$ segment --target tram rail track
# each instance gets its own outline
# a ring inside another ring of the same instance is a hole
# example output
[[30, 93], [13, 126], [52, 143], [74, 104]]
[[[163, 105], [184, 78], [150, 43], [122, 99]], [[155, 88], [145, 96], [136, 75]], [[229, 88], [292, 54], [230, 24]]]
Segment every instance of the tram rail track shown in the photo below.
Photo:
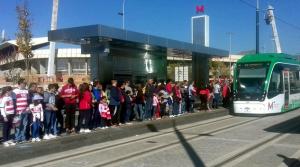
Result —
[[[90, 154], [101, 151], [113, 149], [123, 146], [135, 143], [136, 142], [145, 141], [150, 139], [155, 138], [174, 133], [173, 129], [165, 132], [161, 132], [161, 133], [148, 136], [124, 142], [116, 143], [109, 145], [104, 146], [80, 152], [78, 152], [71, 154], [63, 156], [55, 157], [51, 159], [46, 160], [37, 162], [38, 163], [32, 163], [24, 166], [35, 166], [51, 164], [54, 162], [62, 161], [63, 160], [70, 159], [85, 155]], [[240, 119], [239, 117], [227, 116], [225, 118], [209, 121], [204, 122], [187, 127], [179, 128], [177, 129], [180, 131], [190, 130], [190, 129], [209, 126], [220, 123], [234, 119]], [[231, 127], [239, 126], [245, 124], [261, 119], [262, 118], [252, 118], [249, 120], [243, 121], [239, 123], [235, 124], [229, 127]], [[219, 131], [226, 130], [229, 126], [224, 127], [220, 129], [214, 130], [207, 132], [203, 132], [206, 133], [214, 133]], [[151, 151], [153, 151], [158, 149], [159, 151], [159, 147], [155, 149]], [[172, 144], [167, 144], [170, 145]]]
[[[287, 133], [271, 134], [269, 135], [258, 141], [259, 142], [252, 143], [239, 150], [232, 152], [231, 152], [229, 156], [227, 154], [227, 157], [222, 160], [216, 160], [215, 163], [206, 165], [208, 166], [217, 167], [222, 167], [226, 166], [231, 167], [238, 164], [240, 162], [247, 157], [248, 157], [255, 152], [261, 151], [262, 150], [274, 143], [290, 135], [290, 133], [295, 132], [300, 125], [300, 123], [296, 123], [297, 124], [291, 124], [293, 125], [282, 129]], [[299, 118], [298, 121], [294, 121], [297, 122], [299, 122], [300, 120]]]
[[[77, 153], [64, 156], [57, 158], [51, 159], [44, 161], [32, 164], [25, 166], [41, 166], [39, 165], [45, 166], [53, 164], [53, 160], [56, 164], [56, 162], [68, 159], [71, 159], [81, 157], [89, 154], [93, 154], [99, 152], [104, 151], [108, 149], [114, 149], [125, 145], [132, 144], [135, 142], [145, 141], [150, 139], [153, 138], [160, 137], [164, 135], [168, 135], [174, 133], [175, 133], [174, 129], [169, 131], [154, 135], [133, 140], [126, 142], [119, 143], [112, 146], [110, 145]], [[176, 146], [180, 144], [180, 141], [175, 141], [161, 146], [149, 148], [142, 151], [136, 152], [119, 157], [113, 160], [112, 160], [98, 164], [92, 165], [95, 166], [103, 166], [112, 165], [118, 163], [122, 161], [127, 160], [133, 157], [138, 157], [150, 153], [171, 147]], [[236, 123], [232, 123], [215, 129], [203, 132], [203, 134], [215, 134], [219, 133], [235, 128], [252, 123], [261, 119], [262, 119], [260, 116], [259, 118], [255, 118], [247, 119], [247, 120]], [[189, 127], [181, 128], [176, 129], [181, 132], [195, 128], [198, 128], [202, 126], [206, 126], [220, 123], [220, 125], [222, 121], [227, 121], [233, 119], [242, 119], [238, 117], [228, 117], [221, 119], [212, 121], [204, 123], [197, 124]], [[194, 137], [190, 137], [186, 138], [186, 141], [189, 141], [197, 139], [207, 137], [205, 136], [192, 136]]]

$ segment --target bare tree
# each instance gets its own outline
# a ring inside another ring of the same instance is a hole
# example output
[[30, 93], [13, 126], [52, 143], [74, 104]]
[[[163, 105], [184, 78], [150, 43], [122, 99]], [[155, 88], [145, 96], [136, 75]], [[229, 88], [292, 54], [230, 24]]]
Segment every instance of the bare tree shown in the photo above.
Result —
[[27, 77], [28, 77], [27, 80], [29, 79], [30, 69], [30, 59], [34, 56], [32, 52], [32, 46], [31, 42], [32, 38], [31, 28], [32, 24], [30, 18], [29, 19], [30, 14], [28, 9], [27, 6], [26, 2], [23, 4], [17, 5], [16, 9], [17, 13], [18, 23], [18, 31], [16, 34], [16, 42], [18, 47], [18, 51], [17, 52], [23, 55], [24, 59]]
[[209, 69], [211, 73], [212, 71], [213, 78], [226, 77], [230, 77], [230, 69], [224, 62], [218, 61], [214, 61], [210, 60], [209, 63]]

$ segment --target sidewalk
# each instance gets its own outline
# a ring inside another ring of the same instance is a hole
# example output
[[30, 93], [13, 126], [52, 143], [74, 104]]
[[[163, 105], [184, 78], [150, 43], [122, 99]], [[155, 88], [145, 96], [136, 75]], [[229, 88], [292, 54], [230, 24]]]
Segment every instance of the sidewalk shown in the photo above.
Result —
[[173, 120], [175, 120], [177, 125], [182, 125], [196, 122], [209, 119], [218, 117], [228, 115], [228, 110], [223, 108], [210, 112], [201, 111], [194, 113], [186, 114], [182, 116], [174, 118], [167, 118], [153, 121], [135, 122], [131, 125], [124, 125], [117, 127], [110, 128], [103, 130], [97, 130], [90, 133], [85, 134], [63, 135], [61, 137], [54, 139], [37, 143], [26, 143], [22, 144], [12, 147], [5, 148], [1, 145], [0, 154], [0, 165], [18, 161], [49, 154], [60, 152], [94, 144], [102, 142], [110, 141], [128, 137], [142, 134], [150, 132], [157, 132], [163, 129], [171, 128], [173, 124]]

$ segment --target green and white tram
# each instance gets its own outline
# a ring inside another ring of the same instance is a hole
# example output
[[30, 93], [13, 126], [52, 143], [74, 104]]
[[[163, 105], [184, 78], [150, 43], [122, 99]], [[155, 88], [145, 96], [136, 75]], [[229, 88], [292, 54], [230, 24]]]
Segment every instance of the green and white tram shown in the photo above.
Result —
[[271, 53], [273, 54], [262, 54], [246, 55], [237, 62], [234, 71], [233, 95], [234, 101], [233, 100], [234, 113], [241, 114], [271, 114], [285, 112], [300, 107], [300, 66], [299, 61], [289, 55]]

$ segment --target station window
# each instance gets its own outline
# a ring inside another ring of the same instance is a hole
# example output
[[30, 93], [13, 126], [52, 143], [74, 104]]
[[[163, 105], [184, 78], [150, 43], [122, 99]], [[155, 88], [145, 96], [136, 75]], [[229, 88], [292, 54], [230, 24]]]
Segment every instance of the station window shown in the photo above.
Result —
[[57, 71], [62, 72], [67, 72], [68, 70], [68, 60], [66, 59], [61, 59], [57, 60], [57, 62], [56, 67]]
[[81, 59], [73, 59], [72, 62], [72, 71], [76, 73], [84, 73], [86, 70], [86, 65], [85, 60]]

